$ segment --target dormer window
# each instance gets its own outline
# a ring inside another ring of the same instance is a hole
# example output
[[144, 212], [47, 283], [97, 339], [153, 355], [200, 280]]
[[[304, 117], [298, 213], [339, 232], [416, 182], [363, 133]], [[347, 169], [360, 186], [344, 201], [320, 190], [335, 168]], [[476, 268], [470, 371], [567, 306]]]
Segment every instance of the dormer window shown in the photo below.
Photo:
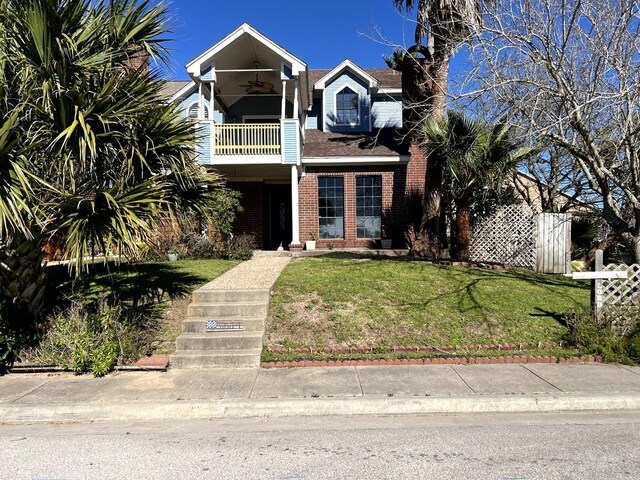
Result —
[[[188, 110], [188, 117], [189, 119], [198, 120], [199, 118], [199, 104], [196, 102], [191, 105]], [[208, 108], [205, 104], [204, 109], [204, 119], [208, 119], [209, 117], [209, 113]]]
[[336, 125], [355, 125], [359, 124], [359, 95], [349, 87], [345, 87], [336, 94]]

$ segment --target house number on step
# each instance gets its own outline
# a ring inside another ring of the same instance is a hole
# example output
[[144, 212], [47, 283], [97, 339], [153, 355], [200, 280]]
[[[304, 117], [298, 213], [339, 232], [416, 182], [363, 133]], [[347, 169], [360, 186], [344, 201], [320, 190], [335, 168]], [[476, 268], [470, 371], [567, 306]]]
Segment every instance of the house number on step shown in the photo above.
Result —
[[205, 327], [206, 331], [239, 331], [244, 329], [243, 323], [235, 322], [221, 322], [214, 320], [207, 320]]

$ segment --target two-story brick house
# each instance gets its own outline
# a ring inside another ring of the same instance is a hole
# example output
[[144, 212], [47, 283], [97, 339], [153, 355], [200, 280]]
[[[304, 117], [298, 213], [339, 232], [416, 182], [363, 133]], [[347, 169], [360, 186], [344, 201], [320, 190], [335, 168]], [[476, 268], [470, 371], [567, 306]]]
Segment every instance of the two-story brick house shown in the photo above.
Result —
[[393, 237], [395, 246], [402, 246], [404, 228], [410, 220], [408, 197], [415, 197], [424, 181], [424, 160], [416, 151], [412, 156], [401, 140], [402, 112], [401, 74], [390, 69], [364, 69], [346, 59], [332, 70], [310, 70], [307, 64], [245, 23], [186, 66], [191, 81], [168, 82], [164, 93], [180, 104], [186, 116], [199, 120], [204, 132], [197, 160], [227, 176], [229, 187], [242, 193], [244, 212], [239, 215], [233, 229], [237, 233], [253, 233], [260, 247], [267, 249], [285, 248], [300, 249], [315, 233], [319, 247], [377, 246], [381, 236]]

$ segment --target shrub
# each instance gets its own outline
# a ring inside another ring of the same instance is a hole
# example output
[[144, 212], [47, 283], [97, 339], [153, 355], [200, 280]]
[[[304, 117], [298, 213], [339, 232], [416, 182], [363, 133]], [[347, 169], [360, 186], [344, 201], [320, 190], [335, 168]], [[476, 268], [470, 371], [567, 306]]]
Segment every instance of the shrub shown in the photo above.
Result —
[[255, 235], [244, 234], [231, 238], [227, 243], [226, 254], [226, 258], [233, 260], [246, 260], [251, 259], [253, 255], [253, 251], [256, 247]]
[[103, 303], [94, 309], [75, 302], [72, 306], [52, 316], [47, 333], [33, 354], [33, 361], [38, 364], [57, 365], [81, 373], [90, 371], [98, 378], [110, 372], [115, 366], [140, 357], [145, 353], [158, 327], [157, 322], [138, 316], [131, 319], [120, 306], [111, 306]]
[[15, 361], [20, 360], [20, 356], [21, 352], [25, 347], [33, 345], [38, 339], [38, 332], [35, 320], [27, 308], [22, 308], [21, 304], [15, 304], [5, 298], [0, 298], [0, 374], [4, 373], [8, 367], [12, 366]]
[[616, 326], [619, 321], [618, 315], [612, 312], [602, 315], [600, 320], [595, 320], [589, 312], [566, 314], [565, 319], [570, 331], [568, 340], [583, 353], [588, 354], [600, 355], [607, 361], [625, 363], [631, 363], [640, 359], [640, 341], [638, 329], [638, 318], [635, 319], [635, 328], [622, 331]]

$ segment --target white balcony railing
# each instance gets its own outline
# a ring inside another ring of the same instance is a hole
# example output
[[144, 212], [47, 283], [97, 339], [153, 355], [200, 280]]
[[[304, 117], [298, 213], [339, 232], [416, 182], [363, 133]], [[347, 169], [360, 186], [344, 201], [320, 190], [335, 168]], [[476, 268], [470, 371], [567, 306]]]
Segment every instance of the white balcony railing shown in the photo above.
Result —
[[213, 156], [234, 156], [251, 155], [255, 156], [268, 155], [281, 155], [281, 124], [214, 124], [213, 129], [212, 152]]

